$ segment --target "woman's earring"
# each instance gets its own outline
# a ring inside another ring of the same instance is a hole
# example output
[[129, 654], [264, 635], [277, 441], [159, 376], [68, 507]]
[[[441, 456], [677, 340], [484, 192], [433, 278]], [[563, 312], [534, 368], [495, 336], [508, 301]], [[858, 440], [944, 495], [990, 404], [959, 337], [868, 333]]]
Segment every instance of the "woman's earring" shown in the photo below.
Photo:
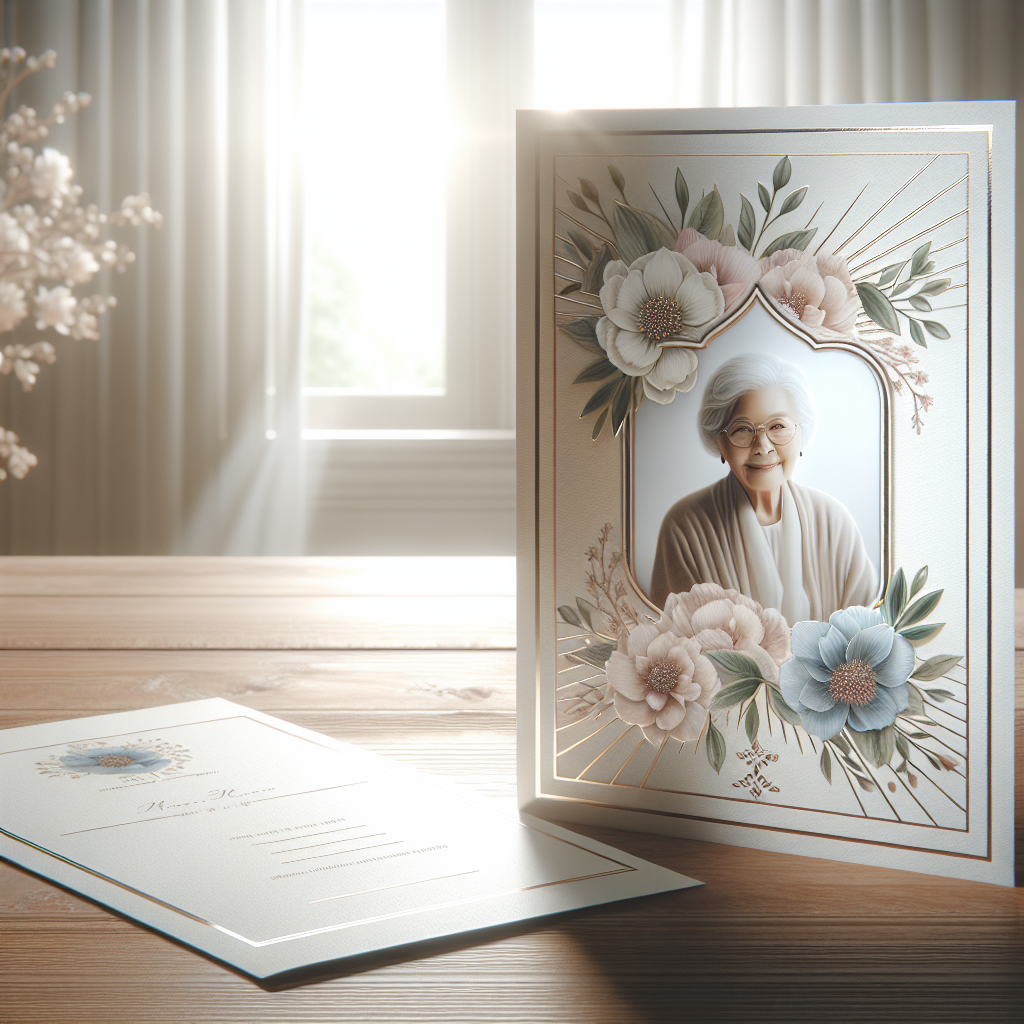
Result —
[[725, 464], [726, 460], [725, 461], [724, 456], [721, 456], [721, 460], [722, 464]]

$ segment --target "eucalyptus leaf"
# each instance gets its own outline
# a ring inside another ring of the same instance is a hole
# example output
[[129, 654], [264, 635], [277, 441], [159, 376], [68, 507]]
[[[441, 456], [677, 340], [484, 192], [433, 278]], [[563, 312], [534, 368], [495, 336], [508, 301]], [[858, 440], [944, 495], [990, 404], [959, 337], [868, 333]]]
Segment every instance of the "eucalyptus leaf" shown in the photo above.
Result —
[[914, 646], [920, 646], [932, 640], [943, 628], [945, 623], [928, 624], [916, 625], [903, 629], [898, 630], [899, 634], [909, 641]]
[[685, 223], [686, 214], [689, 203], [689, 193], [687, 184], [683, 175], [681, 169], [677, 168], [674, 183], [674, 188], [677, 204], [680, 210], [681, 219], [681, 223]]
[[799, 714], [789, 707], [779, 692], [770, 686], [767, 689], [769, 707], [784, 721], [796, 726], [803, 726]]
[[909, 599], [911, 599], [926, 585], [928, 577], [928, 566], [926, 565], [916, 573], [909, 592]]
[[586, 624], [589, 629], [593, 630], [592, 614], [598, 610], [596, 606], [583, 598], [577, 597], [576, 602], [577, 607]]
[[905, 761], [910, 755], [910, 747], [905, 737], [901, 733], [897, 732], [895, 734], [895, 746]]
[[726, 754], [726, 746], [724, 738], [713, 722], [709, 721], [705, 739], [705, 748], [709, 763], [716, 773], [720, 773]]
[[607, 170], [616, 188], [619, 192], [624, 194], [625, 179], [621, 171], [614, 165], [608, 165]]
[[770, 212], [771, 204], [771, 200], [767, 188], [759, 182], [758, 185], [758, 193], [761, 204], [766, 213]]
[[916, 294], [909, 297], [908, 302], [917, 310], [926, 312], [931, 310], [931, 305], [927, 298], [924, 297], [919, 294]]
[[820, 769], [827, 782], [832, 785], [832, 769], [831, 756], [827, 746], [823, 745], [820, 760]]
[[711, 712], [725, 710], [742, 703], [754, 695], [760, 687], [762, 681], [758, 678], [751, 678], [747, 679], [740, 679], [725, 686], [716, 695], [709, 707]]
[[760, 723], [760, 716], [756, 701], [751, 701], [744, 718], [745, 731], [749, 742], [753, 743], [757, 736]]
[[604, 283], [603, 277], [605, 268], [613, 258], [609, 246], [604, 243], [588, 264], [584, 274], [582, 285], [582, 291], [598, 295]]
[[805, 197], [808, 190], [808, 186], [804, 186], [799, 189], [791, 193], [786, 199], [781, 207], [780, 216], [788, 213], [798, 208]]
[[844, 754], [850, 754], [851, 750], [850, 744], [843, 733], [839, 733], [829, 741], [840, 750]]
[[612, 435], [617, 435], [628, 414], [630, 406], [632, 393], [632, 378], [624, 376], [612, 401], [611, 414]]
[[775, 168], [773, 174], [773, 187], [775, 192], [777, 192], [788, 184], [792, 173], [792, 166], [789, 156], [784, 156], [778, 163]]
[[776, 238], [762, 253], [762, 257], [770, 256], [774, 252], [786, 249], [794, 249], [804, 251], [818, 229], [813, 228], [790, 232]]
[[897, 572], [892, 575], [888, 584], [882, 606], [883, 619], [890, 625], [894, 626], [905, 609], [907, 598], [906, 577], [901, 567]]
[[865, 778], [859, 775], [855, 775], [856, 780], [861, 788], [866, 792], [875, 792], [877, 787], [871, 782]]
[[561, 331], [582, 346], [591, 350], [595, 349], [603, 355], [604, 353], [597, 339], [596, 330], [597, 317], [593, 318], [582, 318], [566, 322], [559, 325]]
[[567, 653], [567, 656], [600, 669], [604, 669], [608, 660], [615, 649], [615, 645], [607, 642], [601, 642], [583, 646]]
[[927, 344], [922, 327], [917, 320], [911, 319], [909, 323], [911, 337], [914, 342], [921, 347], [927, 348]]
[[712, 240], [718, 240], [720, 234], [724, 224], [724, 205], [716, 184], [711, 192], [703, 197], [693, 211], [688, 226], [695, 228], [699, 233]]
[[592, 433], [592, 440], [596, 440], [600, 435], [603, 428], [608, 419], [610, 407], [606, 407], [599, 415], [595, 423]]
[[941, 703], [948, 699], [952, 699], [954, 695], [951, 691], [939, 688], [929, 689], [924, 692], [935, 701]]
[[908, 682], [907, 686], [908, 706], [904, 711], [899, 714], [901, 718], [921, 720], [928, 720], [929, 718], [924, 706], [924, 700], [922, 692], [915, 684]]
[[939, 602], [944, 591], [940, 589], [926, 595], [908, 607], [900, 617], [895, 626], [897, 630], [907, 626], [912, 626], [924, 619], [933, 611]]
[[599, 199], [599, 193], [593, 182], [585, 178], [579, 178], [580, 190], [584, 197], [596, 203]]
[[588, 205], [582, 196], [575, 191], [570, 189], [567, 192], [571, 202], [576, 208], [584, 212], [590, 213], [591, 211]]
[[756, 220], [753, 208], [748, 199], [741, 194], [741, 209], [739, 218], [737, 235], [740, 245], [748, 251], [752, 249], [756, 227]]
[[602, 358], [591, 363], [581, 371], [573, 381], [574, 384], [583, 383], [594, 382], [605, 379], [611, 375], [617, 373], [622, 373], [606, 358]]
[[911, 275], [915, 276], [921, 273], [923, 268], [927, 264], [931, 241], [925, 243], [915, 250], [911, 258]]
[[894, 264], [883, 269], [878, 283], [879, 287], [883, 287], [894, 281], [899, 275], [906, 265], [906, 262]]
[[589, 399], [580, 415], [581, 419], [611, 402], [622, 382], [623, 377], [614, 377], [601, 386]]
[[921, 270], [921, 275], [925, 276], [933, 272], [934, 272], [936, 265], [934, 261], [929, 261]]
[[890, 297], [895, 298], [913, 286], [914, 281], [909, 279], [897, 285], [891, 290]]
[[864, 311], [869, 318], [880, 327], [895, 334], [900, 334], [900, 329], [895, 309], [889, 299], [879, 288], [868, 282], [862, 282], [856, 286]]
[[918, 290], [917, 294], [924, 296], [936, 296], [945, 292], [949, 287], [951, 283], [951, 278], [944, 278], [942, 279], [936, 279], [926, 283]]
[[855, 730], [851, 730], [850, 734], [859, 751], [868, 763], [878, 767], [888, 764], [895, 752], [895, 729], [891, 725], [879, 730], [870, 730], [862, 732]]
[[660, 220], [646, 211], [615, 202], [613, 206], [613, 219], [617, 244], [622, 260], [628, 265], [647, 253], [654, 252], [664, 247], [671, 249], [674, 245], [675, 238]]
[[593, 259], [594, 251], [592, 245], [586, 236], [576, 228], [571, 227], [566, 231], [580, 255], [587, 261]]
[[916, 668], [910, 678], [925, 681], [931, 681], [941, 677], [950, 671], [962, 661], [962, 656], [944, 655], [937, 655], [928, 659]]
[[950, 332], [940, 323], [932, 321], [923, 321], [924, 328], [933, 336], [942, 340], [946, 340], [951, 337]]
[[932, 767], [940, 771], [943, 770], [943, 765], [931, 751], [923, 748], [918, 748], [924, 755], [930, 763]]
[[576, 609], [568, 605], [558, 606], [557, 611], [563, 620], [571, 624], [580, 628], [584, 628], [583, 623]]
[[713, 662], [724, 683], [740, 678], [761, 680], [761, 672], [757, 664], [751, 656], [739, 651], [721, 649], [717, 650], [711, 649], [703, 653]]
[[719, 235], [719, 242], [724, 246], [736, 247], [736, 232], [731, 224], [726, 224], [721, 231]]

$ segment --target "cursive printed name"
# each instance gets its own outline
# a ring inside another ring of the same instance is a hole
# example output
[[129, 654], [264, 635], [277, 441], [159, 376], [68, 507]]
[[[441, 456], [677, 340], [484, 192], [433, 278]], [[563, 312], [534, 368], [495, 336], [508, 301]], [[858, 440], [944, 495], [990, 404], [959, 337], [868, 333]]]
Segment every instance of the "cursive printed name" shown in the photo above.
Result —
[[243, 791], [232, 789], [218, 789], [210, 790], [206, 797], [197, 800], [177, 802], [162, 800], [148, 802], [138, 806], [137, 813], [142, 814], [150, 813], [154, 811], [179, 811], [186, 808], [197, 808], [203, 805], [213, 804], [223, 801], [238, 801], [237, 806], [246, 806], [251, 802], [250, 798], [263, 794], [273, 792], [276, 787], [269, 787], [262, 789]]

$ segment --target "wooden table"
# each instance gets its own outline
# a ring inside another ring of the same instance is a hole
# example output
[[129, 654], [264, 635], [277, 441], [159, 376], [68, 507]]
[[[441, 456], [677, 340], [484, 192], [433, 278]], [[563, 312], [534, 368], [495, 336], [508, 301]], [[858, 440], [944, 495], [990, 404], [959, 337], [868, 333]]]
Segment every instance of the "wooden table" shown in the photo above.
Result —
[[[477, 941], [454, 941], [422, 957], [273, 992], [168, 940], [7, 864], [0, 865], [0, 1021], [50, 1024], [392, 1021], [783, 1022], [1016, 1022], [1024, 1018], [1024, 903], [1021, 890], [696, 842], [592, 828], [579, 831], [706, 881], [704, 888], [579, 912]], [[0, 561], [0, 728], [217, 696], [225, 697], [457, 780], [512, 809], [514, 805], [514, 563], [512, 559], [7, 559]], [[1024, 592], [1018, 592], [1016, 734], [1022, 750], [1024, 654]], [[1017, 756], [1017, 820], [1020, 851], [1024, 780]]]

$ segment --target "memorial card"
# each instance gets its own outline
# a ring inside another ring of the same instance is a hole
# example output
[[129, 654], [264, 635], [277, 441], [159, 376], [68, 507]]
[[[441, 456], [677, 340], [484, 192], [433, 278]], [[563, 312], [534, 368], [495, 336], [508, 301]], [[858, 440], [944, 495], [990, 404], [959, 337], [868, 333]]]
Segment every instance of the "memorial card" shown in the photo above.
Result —
[[1014, 721], [1013, 584], [1014, 104], [934, 103], [776, 109], [520, 112], [518, 141], [518, 470], [520, 806], [547, 817], [1012, 884]]

